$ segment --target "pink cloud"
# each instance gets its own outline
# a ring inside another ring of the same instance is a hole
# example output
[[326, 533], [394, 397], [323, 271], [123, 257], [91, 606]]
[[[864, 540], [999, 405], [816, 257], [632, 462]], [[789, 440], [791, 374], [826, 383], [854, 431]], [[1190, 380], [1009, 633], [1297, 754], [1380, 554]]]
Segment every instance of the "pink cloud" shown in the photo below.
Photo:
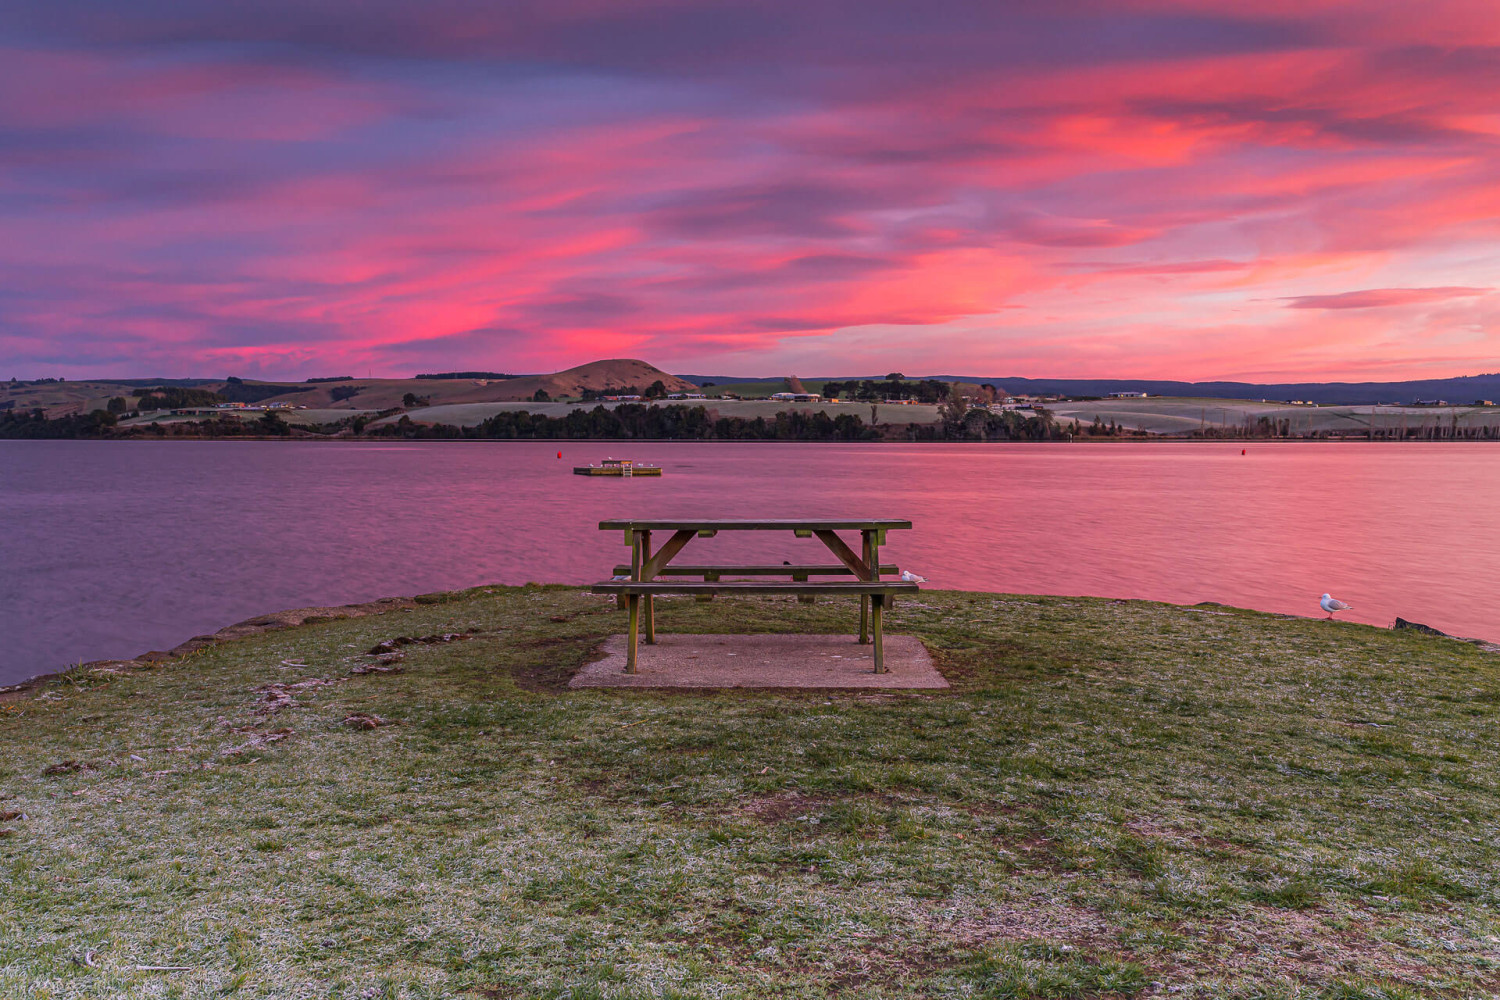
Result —
[[1366, 309], [1429, 303], [1458, 298], [1466, 298], [1485, 295], [1494, 289], [1487, 288], [1455, 287], [1436, 287], [1432, 288], [1389, 288], [1369, 289], [1333, 294], [1300, 296], [1289, 299], [1289, 308], [1330, 310], [1335, 309]]
[[775, 370], [784, 358], [850, 369], [997, 366], [996, 373], [1216, 377], [1258, 372], [1348, 374], [1384, 365], [1457, 374], [1500, 349], [1485, 292], [1500, 222], [1500, 124], [1491, 97], [1500, 81], [1492, 7], [1440, 0], [1415, 17], [1372, 2], [1237, 4], [1132, 0], [1092, 30], [1098, 9], [993, 22], [977, 5], [913, 25], [880, 6], [828, 24], [828, 44], [780, 29], [806, 15], [794, 6], [588, 6], [516, 22], [438, 5], [421, 17], [375, 3], [352, 34], [327, 31], [292, 7], [262, 26], [210, 9], [154, 22], [150, 9], [50, 47], [29, 40], [0, 50], [0, 358], [42, 373], [185, 373], [226, 365], [288, 375], [374, 367], [395, 374], [443, 357], [456, 366], [540, 369], [637, 351], [662, 364], [711, 371], [722, 361]]

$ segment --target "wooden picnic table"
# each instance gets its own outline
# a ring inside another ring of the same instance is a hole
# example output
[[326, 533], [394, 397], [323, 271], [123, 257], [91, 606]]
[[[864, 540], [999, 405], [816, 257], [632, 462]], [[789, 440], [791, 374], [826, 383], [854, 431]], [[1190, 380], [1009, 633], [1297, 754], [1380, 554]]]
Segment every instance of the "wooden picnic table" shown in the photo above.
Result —
[[[871, 643], [872, 611], [875, 672], [884, 672], [881, 614], [897, 592], [915, 591], [916, 584], [881, 580], [882, 572], [895, 573], [898, 567], [881, 565], [879, 551], [889, 530], [911, 529], [911, 521], [898, 519], [614, 519], [599, 522], [599, 529], [621, 531], [632, 552], [627, 581], [611, 580], [594, 586], [595, 593], [615, 593], [628, 602], [631, 618], [626, 672], [635, 673], [637, 637], [640, 623], [644, 620], [647, 644], [655, 644], [653, 596], [658, 593], [691, 593], [709, 597], [719, 593], [793, 593], [810, 600], [818, 593], [857, 594], [861, 599], [859, 643]], [[817, 538], [838, 561], [837, 565], [790, 564], [702, 565], [685, 566], [671, 562], [694, 538], [715, 536], [721, 531], [788, 531], [800, 538]], [[793, 578], [789, 583], [723, 581], [724, 576], [785, 576]], [[702, 577], [703, 583], [681, 585], [657, 581], [661, 575]], [[858, 554], [838, 535], [839, 531], [859, 531], [861, 538]], [[813, 583], [810, 576], [853, 575], [853, 581]], [[655, 552], [652, 547], [653, 532], [672, 534]]]

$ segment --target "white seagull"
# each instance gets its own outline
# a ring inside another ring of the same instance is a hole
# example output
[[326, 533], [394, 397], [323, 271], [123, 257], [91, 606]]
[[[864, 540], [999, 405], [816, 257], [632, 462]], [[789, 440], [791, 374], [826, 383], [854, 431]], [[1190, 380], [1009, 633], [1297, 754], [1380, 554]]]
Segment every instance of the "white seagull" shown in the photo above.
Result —
[[927, 582], [926, 578], [913, 573], [908, 570], [901, 573], [900, 578], [903, 582], [922, 583]]
[[1321, 598], [1319, 603], [1322, 609], [1328, 613], [1328, 619], [1332, 620], [1334, 613], [1342, 611], [1351, 610], [1352, 606], [1340, 600], [1334, 598], [1326, 592]]

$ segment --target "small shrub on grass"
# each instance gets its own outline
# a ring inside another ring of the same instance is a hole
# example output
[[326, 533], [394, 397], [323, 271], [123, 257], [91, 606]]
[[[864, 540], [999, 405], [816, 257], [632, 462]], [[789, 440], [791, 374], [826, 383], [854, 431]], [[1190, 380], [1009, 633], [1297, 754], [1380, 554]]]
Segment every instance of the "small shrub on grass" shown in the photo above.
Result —
[[1084, 955], [1067, 945], [1035, 941], [1022, 946], [1006, 945], [958, 970], [960, 981], [973, 990], [969, 995], [980, 1000], [1081, 1000], [1103, 994], [1132, 998], [1146, 986], [1145, 972], [1139, 965], [1110, 958]]
[[823, 811], [820, 817], [820, 822], [836, 833], [848, 835], [873, 835], [878, 833], [884, 822], [883, 812], [866, 802], [854, 801], [841, 801], [833, 804]]
[[1386, 984], [1382, 985], [1351, 983], [1346, 982], [1333, 984], [1321, 992], [1317, 1000], [1422, 1000], [1423, 994], [1410, 988], [1397, 984]]
[[1120, 838], [1115, 847], [1116, 858], [1122, 866], [1145, 878], [1154, 879], [1166, 874], [1167, 868], [1165, 851], [1160, 846], [1136, 835], [1127, 835]]
[[1287, 909], [1301, 910], [1314, 906], [1321, 900], [1323, 893], [1322, 887], [1309, 880], [1293, 878], [1279, 883], [1254, 886], [1246, 891], [1244, 895], [1249, 900]]

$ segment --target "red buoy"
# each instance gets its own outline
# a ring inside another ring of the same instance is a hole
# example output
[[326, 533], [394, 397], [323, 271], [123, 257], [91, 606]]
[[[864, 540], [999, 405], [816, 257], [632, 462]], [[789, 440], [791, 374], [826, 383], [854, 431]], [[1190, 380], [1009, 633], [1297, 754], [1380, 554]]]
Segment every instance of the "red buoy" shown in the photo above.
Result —
[[557, 458], [560, 459], [562, 458], [562, 452], [560, 451], [558, 452], [557, 453]]

